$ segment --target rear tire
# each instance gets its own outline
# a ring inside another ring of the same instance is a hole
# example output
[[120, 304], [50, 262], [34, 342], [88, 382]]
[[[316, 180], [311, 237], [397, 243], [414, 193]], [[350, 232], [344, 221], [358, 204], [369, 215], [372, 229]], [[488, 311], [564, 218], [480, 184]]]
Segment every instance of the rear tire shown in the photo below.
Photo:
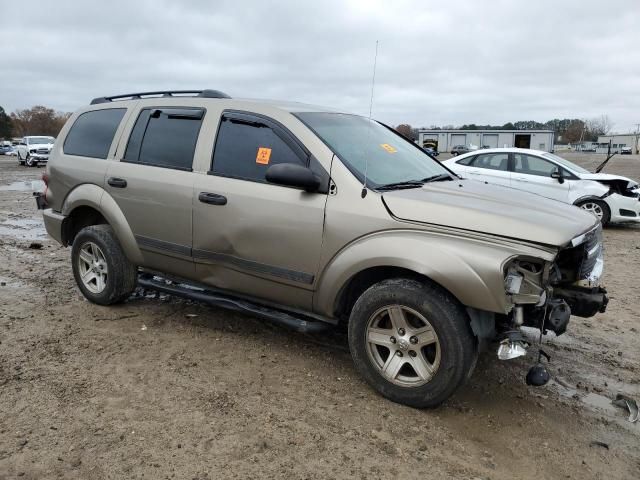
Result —
[[604, 201], [600, 200], [585, 200], [575, 204], [580, 208], [593, 214], [598, 218], [599, 218], [604, 228], [610, 221], [611, 216], [611, 212], [609, 207]]
[[111, 226], [102, 224], [83, 228], [76, 236], [73, 242], [71, 257], [74, 277], [79, 288], [85, 297], [93, 303], [104, 305], [119, 303], [127, 299], [136, 287], [137, 279], [137, 269], [126, 257]]
[[383, 396], [395, 402], [418, 408], [436, 407], [453, 394], [471, 374], [477, 360], [477, 342], [471, 330], [469, 317], [461, 304], [447, 292], [438, 286], [408, 279], [398, 278], [381, 281], [364, 292], [356, 302], [351, 313], [349, 324], [349, 343], [352, 356], [357, 370], [372, 387]]

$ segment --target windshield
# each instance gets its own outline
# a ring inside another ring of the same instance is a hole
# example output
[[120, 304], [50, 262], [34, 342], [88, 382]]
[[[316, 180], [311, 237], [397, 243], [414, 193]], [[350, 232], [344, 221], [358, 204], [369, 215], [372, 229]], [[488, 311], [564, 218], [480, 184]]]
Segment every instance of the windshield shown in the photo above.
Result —
[[29, 145], [30, 144], [47, 144], [54, 143], [54, 138], [52, 137], [31, 137], [27, 139]]
[[346, 114], [313, 112], [296, 114], [341, 160], [362, 183], [366, 172], [368, 186], [375, 188], [385, 185], [415, 181], [416, 183], [442, 174], [447, 179], [451, 178], [450, 172], [415, 145], [377, 122], [360, 116]]
[[589, 171], [565, 159], [554, 154], [549, 153], [545, 153], [541, 156], [548, 158], [561, 165], [577, 173], [590, 173]]

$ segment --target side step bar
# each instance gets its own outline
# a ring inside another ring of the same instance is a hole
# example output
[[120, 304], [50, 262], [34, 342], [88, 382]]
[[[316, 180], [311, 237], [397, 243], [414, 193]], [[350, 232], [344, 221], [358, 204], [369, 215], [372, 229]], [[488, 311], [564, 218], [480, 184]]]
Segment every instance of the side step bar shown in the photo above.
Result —
[[245, 313], [265, 319], [300, 333], [316, 333], [324, 331], [333, 326], [329, 323], [317, 320], [307, 320], [279, 310], [256, 304], [247, 300], [226, 295], [201, 288], [189, 286], [175, 282], [167, 282], [163, 278], [141, 273], [138, 277], [138, 286], [147, 289], [159, 291], [168, 294], [201, 302], [226, 309]]

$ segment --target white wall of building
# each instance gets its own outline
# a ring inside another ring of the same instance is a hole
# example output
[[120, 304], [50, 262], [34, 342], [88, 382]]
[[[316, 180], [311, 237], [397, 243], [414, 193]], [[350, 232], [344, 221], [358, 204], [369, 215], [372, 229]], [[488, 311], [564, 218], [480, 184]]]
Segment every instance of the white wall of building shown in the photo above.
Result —
[[533, 149], [547, 151], [552, 151], [554, 147], [554, 131], [528, 130], [468, 130], [464, 131], [458, 130], [419, 130], [419, 136], [418, 143], [422, 146], [425, 140], [431, 139], [438, 140], [438, 150], [441, 152], [449, 152], [454, 145], [464, 145], [468, 147], [475, 147], [480, 148], [484, 146], [491, 148], [515, 147], [515, 135], [528, 135], [530, 138], [530, 148]]

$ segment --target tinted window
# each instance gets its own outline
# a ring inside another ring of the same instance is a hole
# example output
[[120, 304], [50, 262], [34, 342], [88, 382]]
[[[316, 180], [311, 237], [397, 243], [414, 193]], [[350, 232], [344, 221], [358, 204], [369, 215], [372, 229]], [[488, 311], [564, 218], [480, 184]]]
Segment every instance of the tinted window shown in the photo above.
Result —
[[514, 158], [515, 162], [514, 167], [514, 171], [518, 173], [542, 176], [550, 176], [552, 172], [559, 169], [559, 167], [553, 163], [539, 157], [523, 154], [514, 154]]
[[476, 157], [472, 165], [474, 167], [495, 170], [508, 171], [508, 153], [492, 153], [490, 154], [481, 154]]
[[63, 150], [65, 154], [83, 156], [97, 158], [106, 159], [116, 131], [127, 109], [120, 109], [106, 109], [87, 112], [82, 114], [76, 119], [67, 136], [63, 146]]
[[460, 165], [467, 166], [471, 165], [473, 161], [474, 161], [476, 157], [474, 156], [470, 156], [468, 157], [467, 157], [457, 161], [456, 163]]
[[261, 182], [265, 182], [265, 172], [270, 165], [282, 163], [295, 163], [307, 165], [306, 155], [285, 130], [270, 122], [261, 118], [243, 114], [225, 114], [221, 120], [213, 155], [212, 172], [220, 175]]
[[163, 108], [161, 109], [146, 109], [142, 110], [131, 133], [123, 161], [184, 170], [191, 170], [197, 140], [205, 110], [200, 109], [178, 108]]

